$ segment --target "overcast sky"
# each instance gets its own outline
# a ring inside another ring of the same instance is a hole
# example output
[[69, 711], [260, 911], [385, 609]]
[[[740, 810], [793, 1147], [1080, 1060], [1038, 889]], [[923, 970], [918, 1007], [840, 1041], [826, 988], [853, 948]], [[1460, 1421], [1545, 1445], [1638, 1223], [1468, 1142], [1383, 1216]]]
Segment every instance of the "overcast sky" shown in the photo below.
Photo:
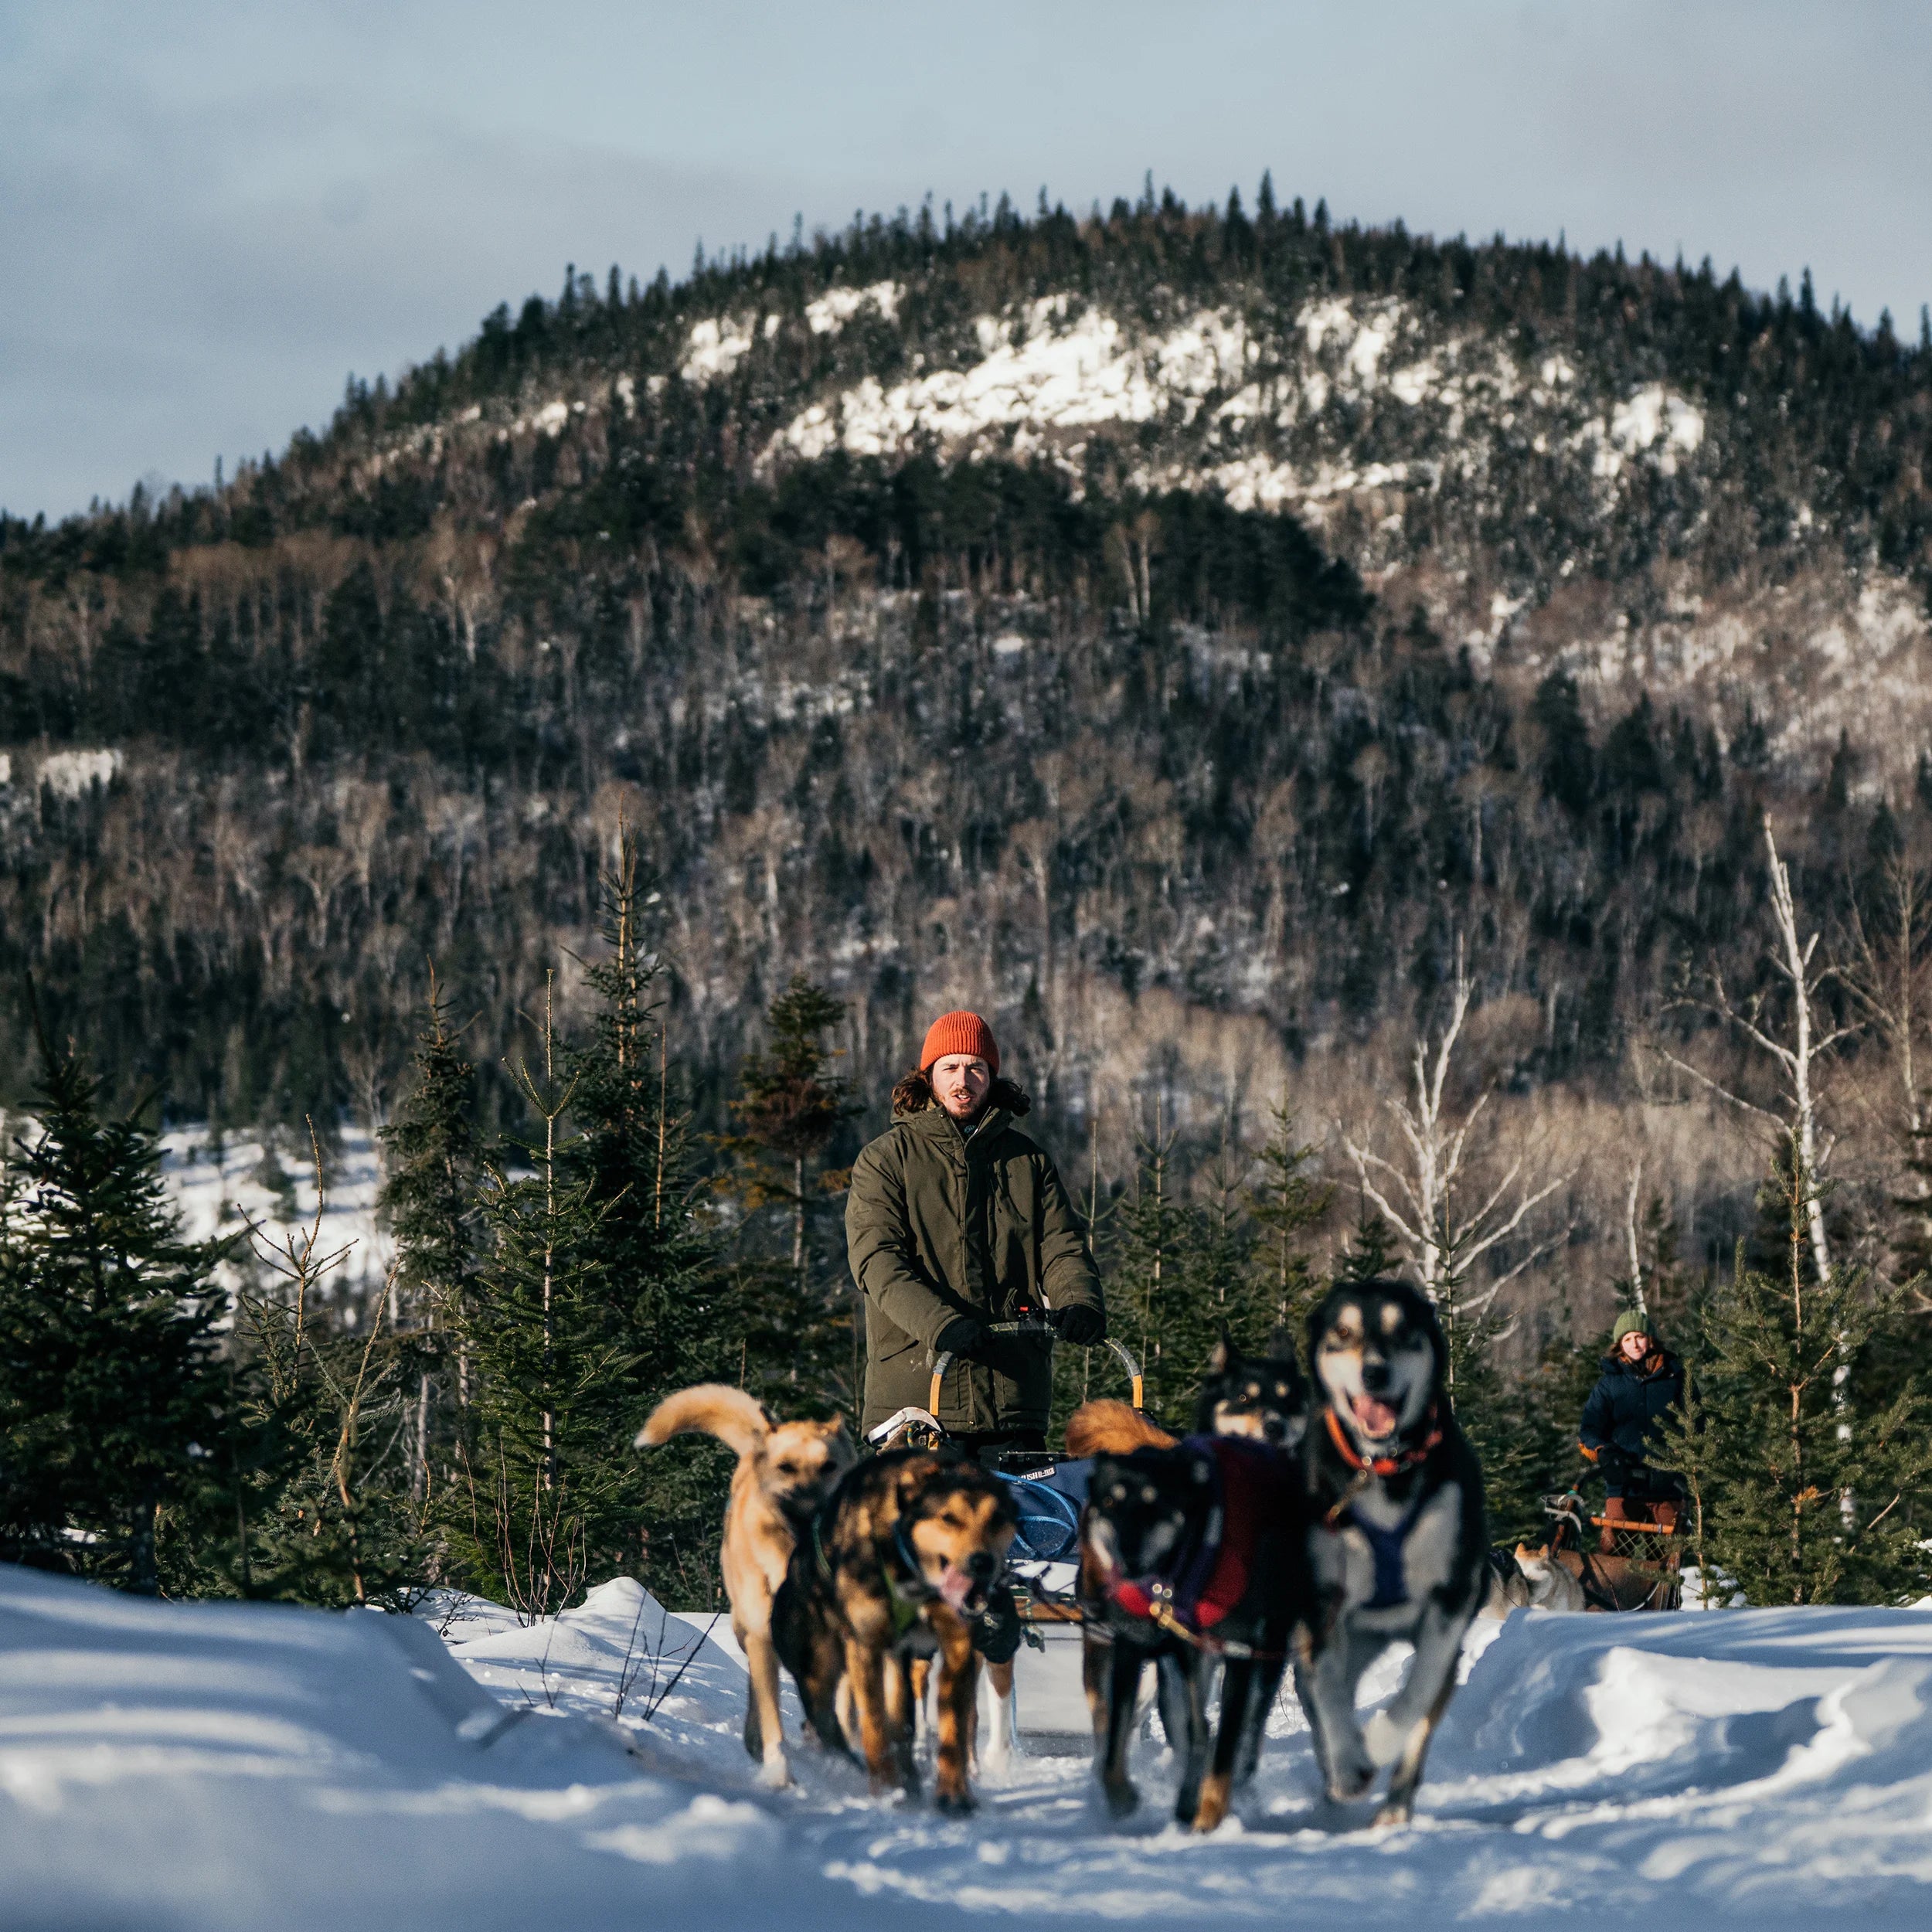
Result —
[[1147, 169], [1195, 204], [1273, 171], [1277, 189], [1370, 223], [1400, 216], [1417, 230], [1553, 237], [1736, 265], [1759, 287], [1810, 265], [1823, 301], [1838, 292], [1867, 325], [1887, 305], [1906, 332], [1932, 291], [1932, 5], [1840, 0], [1330, 0], [1321, 5], [1032, 0], [1029, 5], [614, 0], [0, 1], [0, 507], [59, 515], [153, 474], [192, 482], [328, 417], [349, 371], [370, 376], [462, 342], [498, 301], [557, 291], [564, 267], [682, 274], [699, 239], [711, 250], [901, 205], [1009, 191], [1029, 209], [1042, 185], [1077, 209], [1137, 191]]

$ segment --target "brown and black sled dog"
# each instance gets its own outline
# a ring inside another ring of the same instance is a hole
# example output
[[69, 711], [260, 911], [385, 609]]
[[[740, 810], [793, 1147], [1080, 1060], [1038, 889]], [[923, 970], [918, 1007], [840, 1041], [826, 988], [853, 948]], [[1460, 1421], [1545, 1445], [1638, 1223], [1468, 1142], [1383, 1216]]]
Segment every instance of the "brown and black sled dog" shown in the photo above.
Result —
[[762, 1760], [764, 1781], [777, 1787], [790, 1782], [780, 1715], [777, 1661], [771, 1638], [773, 1602], [801, 1532], [835, 1480], [854, 1460], [842, 1421], [777, 1423], [763, 1406], [743, 1391], [723, 1385], [705, 1384], [687, 1388], [660, 1403], [636, 1439], [638, 1447], [655, 1447], [682, 1433], [705, 1433], [726, 1444], [738, 1457], [725, 1519], [720, 1563], [735, 1636], [746, 1657], [750, 1682], [744, 1738], [747, 1751]]
[[971, 1810], [968, 1770], [978, 1668], [971, 1631], [1000, 1579], [1017, 1521], [1005, 1486], [976, 1465], [944, 1449], [890, 1451], [855, 1466], [838, 1482], [796, 1550], [774, 1607], [772, 1634], [779, 1655], [797, 1682], [808, 1722], [828, 1749], [849, 1752], [837, 1709], [841, 1679], [847, 1682], [872, 1789], [917, 1791], [911, 1664], [938, 1655], [937, 1800], [941, 1810]]

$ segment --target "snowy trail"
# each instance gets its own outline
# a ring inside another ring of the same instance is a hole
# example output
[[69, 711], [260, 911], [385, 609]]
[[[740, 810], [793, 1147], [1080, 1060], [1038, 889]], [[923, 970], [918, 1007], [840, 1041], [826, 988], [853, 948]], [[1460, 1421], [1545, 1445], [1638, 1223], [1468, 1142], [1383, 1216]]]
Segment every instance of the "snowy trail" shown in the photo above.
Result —
[[1166, 1825], [1172, 1771], [1152, 1742], [1139, 1750], [1143, 1814], [1124, 1832], [1104, 1820], [1083, 1757], [1026, 1757], [964, 1821], [867, 1796], [852, 1770], [798, 1751], [799, 1787], [764, 1794], [740, 1745], [743, 1676], [728, 1641], [700, 1641], [706, 1621], [672, 1618], [624, 1579], [553, 1624], [523, 1628], [488, 1607], [447, 1601], [415, 1619], [233, 1606], [155, 1604], [0, 1568], [0, 1923], [8, 1927], [448, 1926], [948, 1927], [985, 1917], [1159, 1925], [1510, 1923], [1553, 1913], [1567, 1927], [1653, 1921], [1762, 1931], [1855, 1918], [1873, 1932], [1932, 1923], [1932, 1614], [1915, 1611], [1786, 1611], [1617, 1618], [1526, 1614], [1480, 1629], [1412, 1829], [1370, 1832], [1365, 1809], [1321, 1804], [1299, 1714], [1281, 1710], [1259, 1781], [1222, 1833], [1199, 1842]]
[[[1230, 1827], [1202, 1842], [1168, 1825], [1173, 1779], [1164, 1749], [1144, 1743], [1135, 1764], [1143, 1811], [1124, 1832], [1105, 1820], [1084, 1757], [1025, 1758], [1005, 1783], [981, 1785], [981, 1811], [964, 1822], [864, 1795], [855, 1774], [798, 1752], [801, 1789], [769, 1801], [802, 1865], [919, 1917], [958, 1908], [1045, 1919], [1195, 1923], [1322, 1922], [1345, 1910], [1356, 1921], [1394, 1925], [1425, 1915], [1482, 1924], [1556, 1909], [1568, 1924], [1631, 1924], [1665, 1910], [1716, 1926], [1808, 1924], [1853, 1911], [1872, 1927], [1932, 1923], [1932, 1615], [1917, 1611], [1810, 1610], [1617, 1618], [1525, 1614], [1472, 1631], [1468, 1675], [1439, 1738], [1416, 1825], [1396, 1834], [1365, 1830], [1372, 1806], [1335, 1808], [1320, 1800], [1307, 1730], [1291, 1698], [1277, 1713], [1262, 1773]], [[608, 1703], [638, 1600], [612, 1584], [553, 1642], [546, 1679], [534, 1632], [507, 1632], [457, 1652], [500, 1696], [546, 1683], [560, 1705]], [[692, 1669], [648, 1726], [662, 1750], [747, 1793], [754, 1787], [738, 1741], [742, 1677], [722, 1661]], [[1365, 1688], [1376, 1696], [1393, 1690], [1401, 1665], [1391, 1658]], [[675, 1657], [689, 1643], [672, 1619], [665, 1647]]]

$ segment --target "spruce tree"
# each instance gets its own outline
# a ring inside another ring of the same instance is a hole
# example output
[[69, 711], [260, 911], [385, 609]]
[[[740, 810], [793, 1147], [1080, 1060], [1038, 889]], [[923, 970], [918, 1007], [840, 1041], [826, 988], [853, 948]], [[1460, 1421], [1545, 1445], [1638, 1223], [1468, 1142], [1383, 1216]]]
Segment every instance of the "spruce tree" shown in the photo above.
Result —
[[1816, 1281], [1808, 1254], [1808, 1218], [1815, 1187], [1793, 1146], [1782, 1149], [1764, 1188], [1764, 1207], [1785, 1223], [1784, 1266], [1777, 1274], [1750, 1265], [1742, 1251], [1731, 1282], [1714, 1287], [1700, 1314], [1688, 1364], [1696, 1391], [1685, 1413], [1669, 1422], [1655, 1457], [1658, 1465], [1682, 1470], [1692, 1491], [1692, 1529], [1711, 1564], [1733, 1579], [1753, 1604], [1893, 1601], [1926, 1589], [1928, 1561], [1920, 1544], [1923, 1492], [1932, 1473], [1927, 1400], [1913, 1379], [1882, 1399], [1866, 1368], [1899, 1346], [1906, 1326], [1900, 1294], [1841, 1265]]
[[538, 1073], [524, 1060], [512, 1070], [535, 1126], [528, 1138], [512, 1144], [509, 1158], [488, 1162], [481, 1206], [488, 1245], [466, 1340], [476, 1371], [473, 1428], [457, 1447], [461, 1470], [450, 1526], [457, 1553], [477, 1586], [529, 1620], [556, 1613], [578, 1595], [607, 1552], [636, 1549], [641, 1525], [628, 1488], [630, 1358], [607, 1320], [607, 1293], [596, 1253], [601, 1206], [571, 1168], [577, 1150], [564, 1124], [574, 1087], [563, 1077], [551, 993], [546, 986]]
[[1284, 1325], [1295, 1336], [1298, 1351], [1308, 1313], [1325, 1290], [1301, 1241], [1325, 1219], [1334, 1202], [1335, 1187], [1316, 1179], [1309, 1170], [1318, 1149], [1298, 1138], [1294, 1118], [1284, 1099], [1272, 1112], [1270, 1136], [1260, 1152], [1262, 1176], [1248, 1196], [1247, 1210], [1261, 1231], [1254, 1258], [1259, 1284], [1267, 1308], [1270, 1325]]
[[[842, 1266], [827, 1267], [815, 1233], [824, 1212], [845, 1189], [849, 1171], [822, 1165], [844, 1123], [862, 1111], [846, 1082], [830, 1070], [839, 1053], [825, 1044], [824, 1034], [844, 1017], [844, 1005], [802, 976], [795, 975], [767, 1012], [768, 1048], [747, 1055], [740, 1066], [738, 1095], [730, 1107], [737, 1131], [721, 1142], [735, 1162], [719, 1185], [738, 1201], [747, 1230], [733, 1280], [733, 1298], [742, 1315], [740, 1372], [751, 1391], [791, 1413], [836, 1404], [842, 1397], [855, 1415], [859, 1404], [859, 1321], [857, 1298]], [[758, 1245], [777, 1209], [779, 1247]]]
[[1171, 1342], [1185, 1358], [1190, 1349], [1196, 1353], [1197, 1372], [1223, 1332], [1238, 1349], [1258, 1353], [1277, 1319], [1268, 1278], [1256, 1265], [1260, 1231], [1249, 1213], [1245, 1185], [1249, 1159], [1236, 1155], [1226, 1131], [1217, 1156], [1197, 1173], [1192, 1209], [1192, 1237], [1182, 1257], [1184, 1293], [1179, 1320], [1169, 1329]]
[[436, 1483], [437, 1450], [443, 1446], [440, 1421], [460, 1431], [468, 1405], [470, 1373], [465, 1341], [478, 1282], [479, 1157], [472, 1121], [474, 1072], [459, 1049], [460, 1031], [451, 1024], [451, 1003], [439, 989], [432, 968], [425, 1026], [417, 1038], [413, 1088], [382, 1134], [389, 1168], [380, 1199], [395, 1240], [396, 1278], [414, 1332], [414, 1414], [408, 1435], [412, 1490], [426, 1504]]
[[[622, 1406], [621, 1442], [626, 1445], [657, 1400], [692, 1382], [737, 1379], [740, 1312], [729, 1305], [709, 1216], [701, 1210], [689, 1134], [668, 1051], [668, 974], [645, 928], [661, 890], [628, 826], [621, 826], [615, 862], [602, 880], [600, 930], [605, 949], [587, 973], [597, 1004], [587, 1043], [570, 1054], [576, 1138], [564, 1147], [560, 1165], [597, 1210], [583, 1247], [606, 1344], [624, 1367], [612, 1399]], [[689, 1604], [710, 1600], [716, 1584], [716, 1529], [731, 1475], [731, 1461], [713, 1444], [692, 1441], [675, 1452], [638, 1456], [624, 1447], [617, 1474], [628, 1509], [642, 1526], [643, 1548], [604, 1553], [604, 1561], [634, 1566], [656, 1591]]]
[[[1055, 1347], [1053, 1401], [1046, 1435], [1049, 1445], [1061, 1440], [1065, 1424], [1073, 1410], [1088, 1400], [1101, 1396], [1126, 1397], [1130, 1392], [1117, 1359], [1106, 1347], [1079, 1349], [1062, 1343]], [[1088, 1113], [1087, 1172], [1083, 1188], [1070, 1191], [1090, 1250], [1097, 1259], [1109, 1250], [1107, 1237], [1121, 1203], [1120, 1197], [1101, 1178], [1099, 1158], [1100, 1120], [1097, 1104]], [[1117, 1292], [1111, 1284], [1108, 1291], [1111, 1334], [1132, 1348], [1134, 1338], [1125, 1322]]]
[[1196, 1211], [1181, 1192], [1175, 1155], [1178, 1135], [1165, 1124], [1165, 1100], [1157, 1097], [1151, 1134], [1142, 1140], [1134, 1185], [1120, 1204], [1115, 1228], [1112, 1274], [1117, 1294], [1111, 1325], [1140, 1357], [1145, 1380], [1146, 1406], [1150, 1415], [1185, 1426], [1210, 1338], [1190, 1304], [1189, 1262], [1199, 1234]]
[[1394, 1277], [1400, 1265], [1396, 1236], [1387, 1223], [1364, 1198], [1350, 1239], [1335, 1257], [1331, 1277], [1332, 1286], [1338, 1287]]
[[73, 1050], [56, 1051], [43, 1036], [39, 1137], [16, 1140], [0, 1197], [0, 1549], [8, 1559], [68, 1571], [147, 1594], [192, 1583], [209, 1540], [220, 1536], [220, 1488], [232, 1424], [227, 1378], [219, 1356], [219, 1332], [228, 1303], [213, 1275], [227, 1244], [187, 1243], [161, 1181], [158, 1138], [135, 1111], [117, 1121], [102, 1117], [98, 1083]]

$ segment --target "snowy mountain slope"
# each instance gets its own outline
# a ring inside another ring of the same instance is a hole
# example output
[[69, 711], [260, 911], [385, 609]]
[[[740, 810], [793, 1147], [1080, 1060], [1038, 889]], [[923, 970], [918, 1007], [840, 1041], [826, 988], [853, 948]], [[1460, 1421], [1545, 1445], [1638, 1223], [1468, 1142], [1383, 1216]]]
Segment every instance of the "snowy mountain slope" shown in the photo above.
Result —
[[[1026, 1758], [966, 1821], [868, 1798], [853, 1771], [801, 1750], [797, 1791], [758, 1794], [740, 1744], [743, 1678], [730, 1653], [620, 1579], [554, 1624], [524, 1628], [484, 1606], [445, 1600], [415, 1619], [144, 1602], [19, 1571], [0, 1570], [0, 1849], [9, 1927], [514, 1927], [525, 1924], [951, 1927], [990, 1915], [1062, 1923], [1503, 1925], [1552, 1913], [1566, 1927], [1671, 1922], [1763, 1932], [1855, 1916], [1873, 1932], [1923, 1925], [1932, 1911], [1932, 1619], [1913, 1611], [1769, 1611], [1621, 1619], [1526, 1614], [1479, 1630], [1412, 1830], [1383, 1835], [1315, 1799], [1308, 1738], [1291, 1707], [1279, 1712], [1262, 1774], [1233, 1825], [1200, 1842], [1165, 1826], [1172, 1770], [1151, 1741], [1139, 1747], [1145, 1815], [1124, 1832], [1108, 1827], [1080, 1758]], [[610, 1716], [628, 1675], [620, 1733]]]
[[[1398, 611], [1420, 604], [1440, 633], [1471, 648], [1478, 668], [1529, 686], [1553, 668], [1567, 671], [1606, 712], [1623, 711], [1645, 692], [1662, 708], [1679, 702], [1729, 738], [1745, 711], [1775, 720], [1772, 753], [1802, 767], [1826, 758], [1842, 731], [1869, 740], [1892, 777], [1932, 738], [1928, 609], [1904, 557], [1882, 558], [1847, 525], [1844, 479], [1788, 442], [1784, 402], [1659, 370], [1657, 356], [1608, 356], [1572, 328], [1512, 329], [1417, 297], [1317, 287], [1294, 295], [1240, 274], [1192, 294], [1185, 277], [989, 291], [937, 271], [812, 290], [744, 276], [720, 308], [693, 287], [643, 351], [532, 375], [516, 393], [371, 440], [349, 462], [350, 487], [366, 493], [399, 475], [509, 463], [547, 478], [593, 475], [620, 444], [694, 414], [727, 422], [734, 460], [764, 485], [833, 455], [892, 466], [915, 457], [1039, 464], [1108, 501], [1179, 490], [1299, 518]], [[1846, 408], [1845, 438], [1891, 440], [1906, 417], [1855, 424]]]

